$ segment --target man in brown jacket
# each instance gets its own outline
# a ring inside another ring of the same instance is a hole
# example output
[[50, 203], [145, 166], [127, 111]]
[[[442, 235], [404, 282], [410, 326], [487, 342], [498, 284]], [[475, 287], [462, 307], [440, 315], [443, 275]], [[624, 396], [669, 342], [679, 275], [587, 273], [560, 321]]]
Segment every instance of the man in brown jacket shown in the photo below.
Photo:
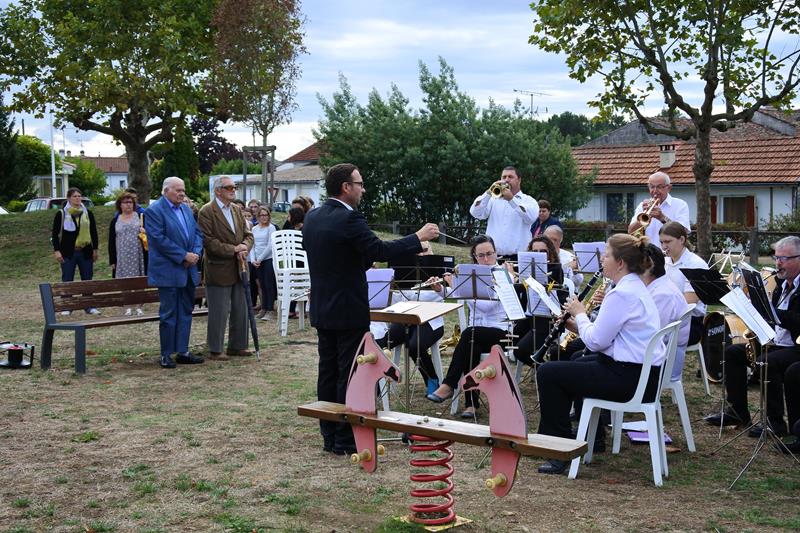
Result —
[[[245, 294], [239, 278], [240, 260], [246, 260], [247, 253], [253, 245], [253, 238], [241, 209], [233, 203], [236, 187], [229, 176], [219, 176], [214, 183], [214, 198], [200, 209], [197, 222], [204, 236], [204, 273], [209, 312], [207, 338], [210, 360], [228, 360], [228, 356], [243, 356], [252, 355], [248, 348], [248, 313]], [[223, 353], [223, 346], [226, 322], [229, 326], [227, 350]]]

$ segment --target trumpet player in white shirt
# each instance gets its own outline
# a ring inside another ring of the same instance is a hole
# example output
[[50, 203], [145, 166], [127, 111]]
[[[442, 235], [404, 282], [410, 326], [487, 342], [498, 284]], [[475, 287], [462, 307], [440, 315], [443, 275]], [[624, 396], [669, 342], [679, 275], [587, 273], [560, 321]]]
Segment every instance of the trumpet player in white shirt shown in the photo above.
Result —
[[[582, 398], [588, 397], [619, 401], [627, 401], [633, 396], [641, 373], [643, 360], [647, 344], [660, 327], [659, 313], [651, 296], [640, 277], [652, 264], [646, 253], [648, 238], [618, 233], [609, 238], [602, 262], [604, 276], [615, 285], [607, 291], [595, 321], [591, 322], [586, 314], [584, 304], [576, 299], [569, 301], [563, 308], [575, 318], [579, 334], [591, 354], [574, 361], [550, 361], [540, 367], [537, 374], [541, 411], [539, 434], [573, 438], [569, 414], [573, 400], [579, 413]], [[539, 473], [561, 474], [570, 463], [557, 460], [550, 460], [539, 467]], [[651, 372], [644, 400], [652, 400], [657, 388], [659, 372]], [[666, 351], [661, 349], [655, 355], [652, 366], [661, 366]], [[598, 438], [604, 438], [604, 428], [598, 427]]]
[[665, 172], [658, 171], [648, 176], [648, 187], [650, 198], [640, 203], [637, 207], [629, 225], [628, 232], [632, 234], [640, 230], [643, 225], [638, 218], [641, 213], [649, 213], [649, 223], [644, 230], [644, 234], [654, 243], [659, 243], [659, 231], [663, 225], [671, 221], [679, 222], [690, 232], [689, 206], [684, 200], [671, 196], [670, 192], [672, 188], [669, 176]]

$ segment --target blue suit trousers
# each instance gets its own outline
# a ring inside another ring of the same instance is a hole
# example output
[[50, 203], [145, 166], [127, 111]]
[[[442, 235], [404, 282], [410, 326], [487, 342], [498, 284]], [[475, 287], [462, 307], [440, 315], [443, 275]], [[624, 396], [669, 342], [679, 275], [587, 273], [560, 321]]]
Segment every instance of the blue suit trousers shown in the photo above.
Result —
[[161, 356], [167, 356], [174, 353], [183, 354], [188, 352], [189, 340], [191, 329], [194, 301], [195, 287], [191, 282], [185, 287], [159, 287], [160, 306], [159, 311], [160, 321], [159, 328], [161, 352]]

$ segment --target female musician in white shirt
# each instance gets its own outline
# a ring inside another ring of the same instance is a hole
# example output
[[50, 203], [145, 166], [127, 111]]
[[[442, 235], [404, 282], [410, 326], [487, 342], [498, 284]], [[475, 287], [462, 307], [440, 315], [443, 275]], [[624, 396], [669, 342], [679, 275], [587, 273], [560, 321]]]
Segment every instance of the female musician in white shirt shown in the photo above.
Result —
[[[580, 336], [592, 354], [573, 361], [550, 361], [540, 367], [537, 374], [541, 411], [539, 434], [573, 438], [569, 414], [572, 400], [579, 404], [583, 396], [618, 401], [627, 401], [633, 396], [641, 373], [643, 357], [648, 343], [660, 326], [658, 311], [653, 300], [639, 276], [652, 264], [644, 251], [649, 239], [625, 234], [616, 234], [609, 238], [602, 261], [603, 274], [614, 283], [614, 287], [606, 292], [603, 303], [594, 322], [587, 317], [583, 303], [574, 298], [563, 307], [575, 318]], [[539, 467], [539, 472], [553, 474], [562, 473], [569, 463], [563, 461], [551, 460]], [[651, 372], [645, 397], [652, 399], [658, 384], [658, 372]], [[659, 367], [666, 353], [661, 349], [656, 355], [652, 364]], [[604, 437], [604, 429], [598, 427], [598, 436]]]
[[707, 306], [699, 300], [693, 288], [680, 269], [683, 268], [708, 269], [706, 262], [690, 250], [692, 246], [688, 239], [688, 231], [680, 222], [671, 221], [660, 228], [659, 235], [662, 249], [666, 255], [666, 273], [669, 278], [684, 295], [687, 303], [698, 303], [692, 315], [688, 344], [692, 345], [697, 343], [702, 335], [703, 321]]
[[[652, 243], [647, 245], [647, 253], [652, 262], [652, 266], [641, 276], [656, 305], [660, 318], [660, 326], [664, 327], [681, 318], [688, 305], [683, 295], [665, 274], [665, 258], [661, 249]], [[681, 326], [679, 332], [676, 355], [671, 378], [673, 382], [681, 378], [686, 348], [688, 344], [690, 321], [686, 320]]]
[[[442, 384], [433, 392], [427, 395], [427, 399], [436, 403], [440, 403], [452, 397], [462, 375], [468, 372], [480, 363], [480, 354], [490, 351], [492, 346], [499, 343], [507, 334], [508, 322], [506, 313], [498, 300], [468, 300], [470, 326], [463, 331], [459, 341], [455, 348], [451, 362]], [[497, 253], [492, 238], [485, 235], [478, 235], [472, 240], [470, 254], [476, 264], [496, 266]], [[465, 396], [466, 410], [461, 414], [461, 418], [474, 418], [478, 401], [478, 392], [467, 392]], [[443, 289], [442, 284], [434, 284], [433, 289], [441, 293]], [[450, 276], [445, 274], [445, 282], [450, 283]]]

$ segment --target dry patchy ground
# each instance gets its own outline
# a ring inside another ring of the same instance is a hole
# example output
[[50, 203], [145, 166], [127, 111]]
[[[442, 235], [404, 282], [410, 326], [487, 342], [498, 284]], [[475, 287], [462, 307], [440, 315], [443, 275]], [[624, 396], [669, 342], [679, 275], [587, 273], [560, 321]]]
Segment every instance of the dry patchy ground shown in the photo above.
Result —
[[[342, 458], [322, 452], [315, 420], [297, 417], [296, 406], [314, 399], [316, 368], [314, 331], [297, 332], [296, 322], [288, 339], [279, 338], [274, 323], [260, 323], [263, 361], [248, 359], [163, 370], [157, 367], [157, 323], [89, 331], [88, 345], [94, 352], [85, 377], [72, 374], [72, 335], [57, 333], [53, 371], [2, 371], [0, 411], [0, 531], [118, 532], [195, 531], [310, 531], [314, 532], [417, 531], [391, 520], [405, 514], [409, 499], [409, 451], [399, 443], [390, 443], [377, 473], [368, 476]], [[674, 407], [665, 408], [668, 431], [683, 451], [669, 455], [670, 476], [661, 489], [653, 486], [647, 448], [624, 443], [621, 455], [601, 454], [592, 465], [582, 466], [577, 480], [536, 474], [536, 459], [522, 459], [517, 485], [509, 496], [499, 500], [481, 486], [490, 468], [478, 467], [485, 450], [455, 444], [456, 512], [475, 521], [460, 531], [758, 531], [800, 528], [800, 466], [766, 448], [735, 490], [726, 489], [754, 448], [754, 441], [744, 436], [711, 457], [704, 455], [719, 444], [715, 430], [695, 420], [694, 427], [699, 454], [687, 454]], [[0, 313], [0, 338], [39, 343], [42, 320], [38, 295], [33, 283], [3, 283]], [[686, 376], [691, 414], [696, 420], [719, 404], [717, 399], [704, 396], [694, 373], [696, 362], [690, 357]], [[522, 386], [532, 431], [538, 424], [534, 386], [529, 378]], [[415, 379], [412, 411], [434, 415], [437, 408], [423, 399], [421, 383]], [[196, 320], [191, 342], [202, 351], [206, 321]], [[484, 410], [480, 422], [489, 421]]]

